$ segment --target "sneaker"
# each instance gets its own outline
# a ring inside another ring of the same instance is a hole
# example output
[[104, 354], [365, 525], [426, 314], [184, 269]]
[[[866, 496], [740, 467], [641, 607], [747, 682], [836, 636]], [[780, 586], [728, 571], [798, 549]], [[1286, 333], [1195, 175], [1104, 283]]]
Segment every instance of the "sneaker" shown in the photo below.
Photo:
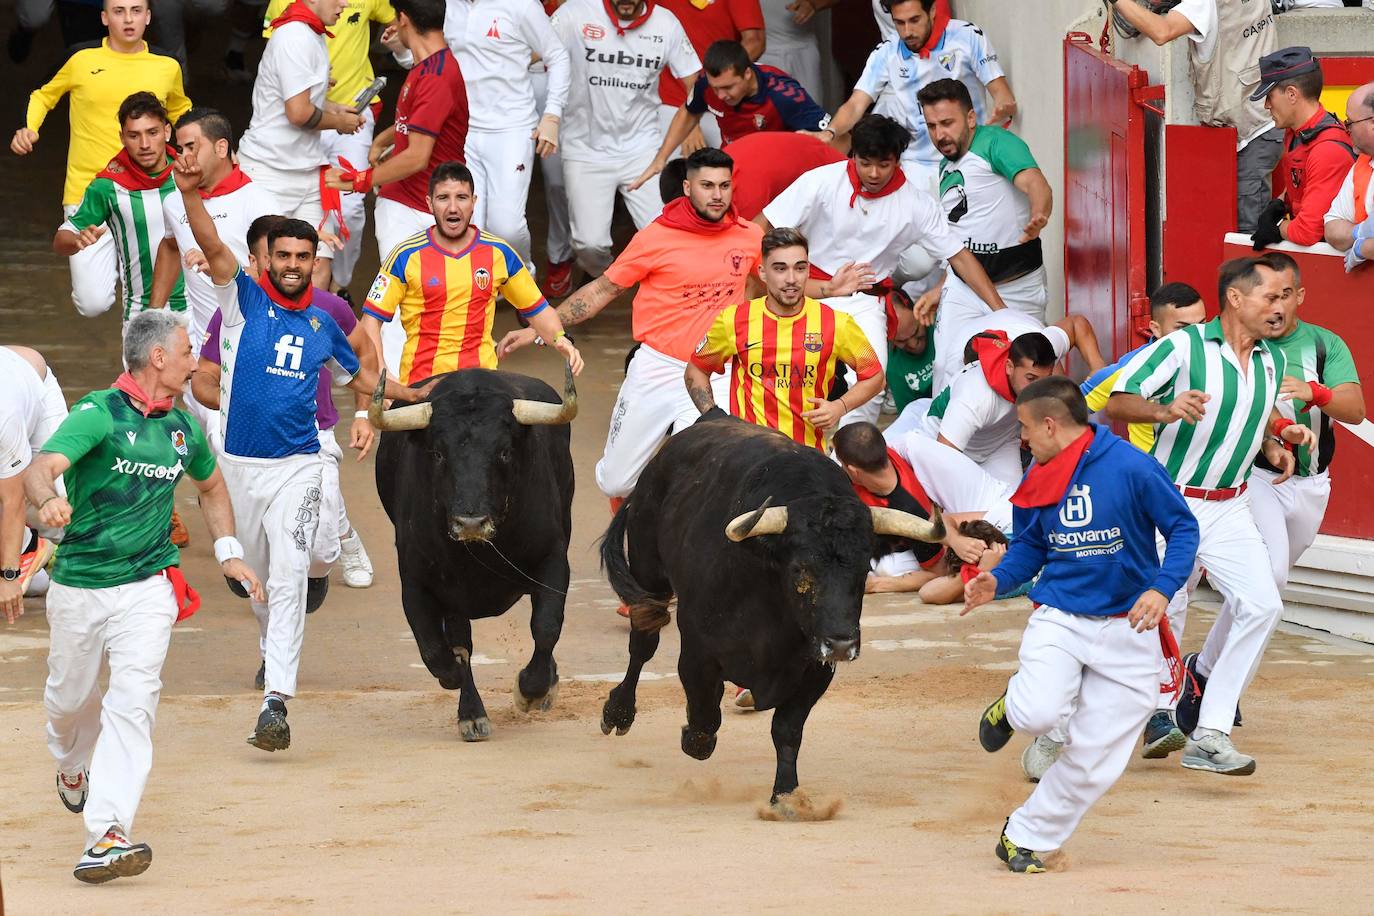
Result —
[[549, 262], [545, 272], [543, 288], [547, 295], [554, 298], [562, 298], [568, 296], [572, 291], [573, 260], [561, 262]]
[[323, 604], [329, 589], [329, 575], [318, 577], [309, 577], [307, 583], [307, 589], [305, 605], [305, 614], [313, 614]]
[[1187, 743], [1182, 760], [1183, 767], [1198, 770], [1204, 770], [1226, 775], [1242, 776], [1254, 773], [1256, 768], [1255, 759], [1236, 750], [1228, 735], [1211, 729], [1199, 729]]
[[89, 793], [89, 778], [88, 773], [84, 768], [71, 777], [59, 770], [56, 776], [56, 784], [60, 800], [66, 809], [73, 813], [82, 813]]
[[261, 664], [255, 676], [254, 683], [255, 689], [262, 692], [265, 688], [265, 659]]
[[1021, 760], [1021, 766], [1026, 777], [1031, 783], [1038, 783], [1048, 769], [1055, 763], [1063, 748], [1063, 743], [1045, 736], [1038, 736], [1024, 751]]
[[898, 412], [894, 396], [890, 388], [883, 397], [881, 408], [881, 413], [885, 415], [896, 415]]
[[1029, 874], [1042, 873], [1048, 871], [1037, 853], [1032, 850], [1015, 845], [1006, 835], [1006, 823], [996, 847], [996, 853], [999, 859], [1007, 864], [1009, 871]]
[[1000, 750], [1012, 737], [1014, 730], [1007, 721], [1006, 710], [1006, 694], [1004, 693], [985, 710], [979, 724], [979, 741], [984, 750], [990, 753]]
[[148, 844], [133, 844], [125, 837], [122, 828], [112, 825], [102, 838], [83, 854], [74, 871], [74, 875], [78, 880], [92, 884], [104, 883], [119, 877], [131, 877], [144, 873], [152, 862], [152, 853]]
[[754, 700], [750, 688], [738, 687], [734, 702], [736, 707], [744, 709], [754, 709]]
[[1157, 759], [1166, 758], [1172, 753], [1183, 748], [1187, 740], [1185, 735], [1175, 724], [1169, 710], [1157, 710], [1150, 718], [1144, 730], [1141, 757], [1145, 759]]
[[1183, 685], [1176, 709], [1176, 725], [1184, 735], [1191, 734], [1197, 727], [1202, 699], [1208, 679], [1196, 672], [1198, 654], [1190, 653], [1183, 657]]
[[290, 745], [290, 730], [287, 721], [287, 710], [284, 700], [272, 694], [266, 698], [256, 724], [255, 732], [246, 739], [249, 744], [260, 749], [271, 752], [288, 749]]
[[33, 549], [21, 554], [19, 565], [21, 589], [27, 594], [30, 585], [38, 575], [42, 573], [52, 556], [56, 548], [54, 543], [39, 536]]
[[372, 585], [374, 573], [370, 560], [358, 533], [355, 529], [351, 534], [340, 541], [340, 561], [344, 584], [351, 588], [367, 588]]
[[178, 513], [174, 511], [171, 518], [170, 537], [171, 543], [175, 546], [183, 549], [189, 546], [190, 541], [189, 532], [180, 518]]

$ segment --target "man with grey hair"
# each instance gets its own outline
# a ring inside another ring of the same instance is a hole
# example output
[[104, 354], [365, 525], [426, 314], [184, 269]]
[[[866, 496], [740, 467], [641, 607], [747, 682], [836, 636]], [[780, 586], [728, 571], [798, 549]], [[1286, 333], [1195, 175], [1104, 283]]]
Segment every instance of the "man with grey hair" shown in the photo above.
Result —
[[1373, 170], [1370, 157], [1374, 154], [1374, 83], [1367, 83], [1356, 89], [1347, 100], [1345, 126], [1358, 155], [1324, 218], [1324, 236], [1329, 244], [1346, 253], [1345, 262], [1347, 273], [1374, 256], [1374, 219], [1369, 218], [1374, 209], [1374, 184], [1370, 181]]
[[[184, 471], [194, 480], [222, 572], [262, 599], [261, 581], [242, 560], [229, 493], [199, 425], [173, 402], [196, 367], [188, 335], [176, 317], [165, 310], [138, 313], [128, 324], [122, 352], [127, 369], [109, 388], [85, 395], [43, 446], [25, 478], [25, 492], [46, 527], [66, 526], [62, 548], [54, 561], [46, 606], [50, 635], [49, 674], [45, 690], [48, 745], [59, 765], [56, 780], [60, 800], [69, 811], [84, 814], [87, 847], [73, 874], [82, 882], [99, 883], [144, 872], [152, 860], [150, 847], [127, 838], [152, 764], [151, 736], [172, 625], [197, 610], [200, 598], [180, 574], [178, 550], [168, 540], [175, 488]], [[98, 679], [104, 658], [109, 664], [108, 689], [102, 698]], [[65, 479], [67, 496], [55, 489], [58, 476]]]

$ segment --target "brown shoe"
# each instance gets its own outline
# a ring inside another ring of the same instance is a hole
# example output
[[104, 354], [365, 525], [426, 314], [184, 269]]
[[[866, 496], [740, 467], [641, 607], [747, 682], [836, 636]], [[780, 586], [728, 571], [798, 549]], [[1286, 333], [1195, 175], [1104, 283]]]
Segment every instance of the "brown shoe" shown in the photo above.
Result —
[[190, 539], [188, 530], [180, 518], [178, 513], [175, 510], [171, 518], [170, 539], [172, 544], [179, 548], [185, 548], [189, 546]]

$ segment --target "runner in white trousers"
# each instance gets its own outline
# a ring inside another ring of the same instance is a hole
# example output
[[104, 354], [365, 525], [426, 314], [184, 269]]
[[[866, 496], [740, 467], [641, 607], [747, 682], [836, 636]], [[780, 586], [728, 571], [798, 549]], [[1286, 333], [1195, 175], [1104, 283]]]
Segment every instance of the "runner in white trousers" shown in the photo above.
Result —
[[[46, 607], [50, 635], [49, 674], [44, 695], [48, 744], [58, 764], [57, 787], [62, 804], [85, 819], [86, 851], [75, 868], [76, 878], [94, 884], [142, 873], [152, 861], [151, 848], [128, 839], [152, 764], [152, 732], [161, 685], [161, 671], [174, 621], [195, 612], [199, 599], [180, 574], [178, 551], [168, 539], [175, 488], [184, 471], [194, 480], [221, 571], [261, 599], [262, 587], [234, 537], [234, 517], [227, 488], [198, 423], [173, 405], [196, 365], [185, 330], [169, 312], [154, 309], [132, 319], [123, 342], [126, 371], [111, 388], [86, 395], [43, 447], [25, 480], [26, 494], [47, 526], [66, 526], [65, 542], [54, 562]], [[99, 679], [103, 661], [109, 665], [108, 689], [102, 698]], [[54, 487], [59, 474], [65, 476], [70, 502]]]

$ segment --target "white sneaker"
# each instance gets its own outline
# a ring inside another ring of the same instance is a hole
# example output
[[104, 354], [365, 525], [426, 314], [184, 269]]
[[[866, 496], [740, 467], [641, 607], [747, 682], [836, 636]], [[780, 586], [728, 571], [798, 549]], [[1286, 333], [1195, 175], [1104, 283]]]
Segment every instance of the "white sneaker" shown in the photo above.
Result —
[[345, 585], [352, 588], [369, 588], [373, 582], [373, 567], [356, 528], [349, 536], [341, 539], [340, 544], [341, 549], [340, 560]]
[[65, 807], [72, 813], [82, 813], [88, 796], [89, 788], [89, 777], [87, 772], [84, 768], [74, 775], [66, 774], [59, 770], [57, 774], [56, 781], [59, 797]]
[[135, 844], [129, 841], [118, 825], [112, 825], [101, 839], [85, 852], [74, 871], [74, 877], [86, 883], [97, 884], [104, 883], [118, 877], [130, 877], [138, 875], [147, 870], [152, 860], [152, 853], [148, 844]]
[[1187, 742], [1181, 762], [1184, 768], [1208, 771], [1226, 775], [1250, 775], [1256, 770], [1256, 760], [1252, 757], [1238, 752], [1227, 734], [1211, 729], [1199, 728], [1194, 733], [1194, 737]]
[[1039, 736], [1024, 751], [1021, 760], [1021, 766], [1026, 777], [1030, 782], [1038, 783], [1048, 769], [1055, 763], [1063, 748], [1063, 743], [1045, 736]]

